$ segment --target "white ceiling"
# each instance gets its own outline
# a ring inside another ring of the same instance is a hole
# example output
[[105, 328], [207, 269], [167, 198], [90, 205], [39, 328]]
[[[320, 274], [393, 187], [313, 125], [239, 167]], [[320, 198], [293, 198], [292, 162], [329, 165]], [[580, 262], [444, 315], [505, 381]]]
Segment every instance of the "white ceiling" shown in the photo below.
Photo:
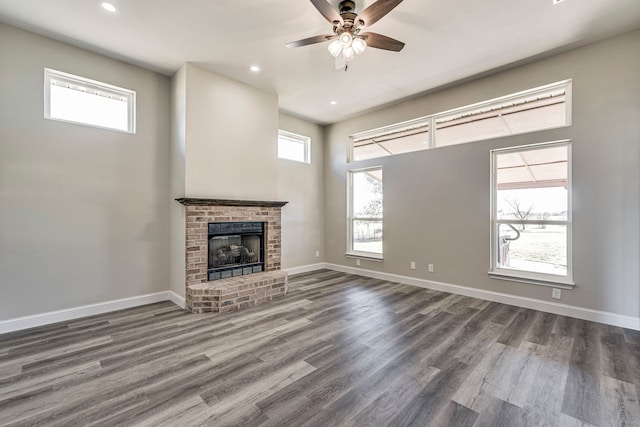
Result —
[[[465, 78], [545, 53], [602, 39], [640, 27], [640, 0], [567, 0], [554, 6], [550, 0], [406, 0], [369, 29], [407, 43], [404, 50], [398, 53], [368, 49], [351, 63], [347, 72], [336, 70], [325, 43], [293, 49], [284, 48], [285, 43], [332, 31], [330, 26], [308, 0], [263, 0], [251, 1], [229, 0], [111, 0], [118, 9], [117, 14], [109, 14], [100, 7], [100, 0], [0, 0], [0, 21], [17, 26], [170, 75], [186, 62], [192, 62], [217, 73], [278, 94], [281, 109], [319, 123], [331, 123], [370, 109]], [[249, 72], [250, 64], [258, 64], [263, 70], [257, 75]], [[358, 12], [374, 1], [356, 1]], [[329, 0], [336, 7], [339, 0]]]

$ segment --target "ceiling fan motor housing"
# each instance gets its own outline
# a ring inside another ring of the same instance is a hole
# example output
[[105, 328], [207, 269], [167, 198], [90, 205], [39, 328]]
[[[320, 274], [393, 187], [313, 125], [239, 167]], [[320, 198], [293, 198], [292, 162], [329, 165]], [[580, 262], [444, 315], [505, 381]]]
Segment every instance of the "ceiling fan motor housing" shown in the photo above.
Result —
[[355, 20], [357, 16], [355, 9], [355, 2], [350, 0], [342, 0], [339, 4], [339, 12], [342, 19], [343, 23], [342, 27], [348, 29], [354, 26]]
[[350, 0], [342, 0], [339, 4], [339, 10], [340, 14], [349, 13], [351, 13], [355, 14], [355, 2]]

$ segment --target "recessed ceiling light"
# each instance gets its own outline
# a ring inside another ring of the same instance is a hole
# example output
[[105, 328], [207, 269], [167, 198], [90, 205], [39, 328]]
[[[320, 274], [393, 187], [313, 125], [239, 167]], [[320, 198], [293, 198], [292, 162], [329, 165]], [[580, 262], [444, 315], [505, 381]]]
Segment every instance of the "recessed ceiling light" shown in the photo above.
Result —
[[555, 6], [556, 5], [566, 0], [552, 0], [552, 2]]
[[330, 101], [330, 105], [337, 105], [337, 101], [333, 100], [334, 101]]
[[106, 2], [102, 2], [101, 4], [102, 8], [109, 12], [114, 13], [118, 10], [116, 8], [113, 4]]
[[250, 66], [250, 71], [256, 73], [260, 72], [261, 70], [261, 68], [257, 65], [254, 65]]

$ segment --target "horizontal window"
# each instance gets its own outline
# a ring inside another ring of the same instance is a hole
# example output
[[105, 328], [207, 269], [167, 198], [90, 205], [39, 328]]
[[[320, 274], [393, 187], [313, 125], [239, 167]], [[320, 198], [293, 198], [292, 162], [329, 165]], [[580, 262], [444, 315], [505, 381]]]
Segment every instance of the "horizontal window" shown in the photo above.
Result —
[[386, 127], [382, 129], [358, 135], [351, 138], [352, 148], [352, 161], [383, 157], [398, 154], [423, 150], [429, 148], [429, 121], [424, 119], [419, 119], [414, 121], [402, 123]]
[[66, 73], [45, 68], [45, 118], [116, 130], [135, 134], [135, 91], [130, 90]]
[[278, 158], [310, 164], [310, 138], [305, 136], [299, 135], [281, 130], [278, 130]]
[[355, 161], [388, 156], [433, 148], [453, 145], [566, 126], [571, 124], [571, 81], [563, 81], [557, 83], [483, 102], [441, 113], [353, 135], [350, 140], [350, 161]]
[[524, 133], [564, 126], [568, 125], [567, 101], [567, 89], [565, 85], [561, 87], [543, 90], [521, 96], [513, 95], [506, 99], [499, 101], [491, 101], [487, 104], [475, 107], [467, 107], [450, 114], [440, 115], [435, 118], [435, 146], [439, 147]]

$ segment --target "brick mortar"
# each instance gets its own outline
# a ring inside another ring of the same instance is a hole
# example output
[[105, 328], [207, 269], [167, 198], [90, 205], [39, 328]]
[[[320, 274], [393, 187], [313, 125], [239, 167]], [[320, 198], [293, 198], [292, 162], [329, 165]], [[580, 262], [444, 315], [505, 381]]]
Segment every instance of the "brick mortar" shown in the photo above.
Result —
[[260, 273], [193, 285], [187, 287], [186, 301], [188, 310], [194, 313], [217, 312], [228, 312], [266, 302], [285, 296], [288, 289], [288, 276], [286, 272], [280, 271]]

